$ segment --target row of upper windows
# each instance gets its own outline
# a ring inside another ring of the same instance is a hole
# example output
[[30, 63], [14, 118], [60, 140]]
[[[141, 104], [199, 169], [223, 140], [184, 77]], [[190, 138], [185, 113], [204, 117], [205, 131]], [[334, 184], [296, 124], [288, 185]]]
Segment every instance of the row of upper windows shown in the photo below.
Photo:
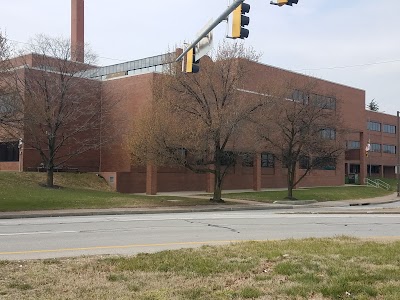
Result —
[[326, 96], [310, 93], [304, 92], [300, 90], [294, 90], [291, 97], [292, 100], [298, 102], [305, 104], [309, 104], [310, 103], [318, 107], [326, 109], [335, 110], [336, 108], [336, 99], [333, 97]]
[[[394, 145], [389, 145], [383, 144], [383, 145], [376, 143], [371, 143], [370, 146], [370, 152], [378, 152], [380, 153], [382, 149], [383, 151], [383, 153], [396, 154], [396, 146]], [[360, 141], [347, 141], [347, 149], [351, 150], [352, 149], [360, 149]]]
[[[367, 124], [367, 129], [373, 131], [381, 131], [381, 123], [372, 121], [368, 121]], [[383, 124], [383, 132], [386, 133], [396, 134], [396, 127], [395, 125]]]
[[392, 154], [396, 154], [396, 146], [394, 145], [385, 145], [384, 143], [383, 148], [381, 144], [375, 143], [371, 143], [370, 146], [370, 152], [376, 152], [380, 153], [380, 152]]

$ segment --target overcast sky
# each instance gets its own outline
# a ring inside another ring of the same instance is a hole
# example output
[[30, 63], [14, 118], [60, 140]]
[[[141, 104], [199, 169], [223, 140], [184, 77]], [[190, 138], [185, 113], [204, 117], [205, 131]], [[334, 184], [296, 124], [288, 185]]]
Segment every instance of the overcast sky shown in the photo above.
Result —
[[[400, 1], [352, 0], [300, 0], [298, 5], [281, 7], [269, 5], [269, 0], [246, 0], [251, 6], [249, 31], [251, 36], [244, 42], [263, 54], [260, 62], [366, 90], [366, 104], [373, 99], [379, 104], [380, 110], [393, 115], [400, 107]], [[128, 0], [85, 0], [85, 41], [99, 57], [101, 65], [109, 65], [121, 62], [138, 59], [163, 53], [177, 45], [194, 40], [198, 31], [212, 18], [218, 17], [228, 6], [228, 0], [148, 0], [144, 1]], [[70, 38], [70, 0], [0, 0], [0, 30], [5, 31], [9, 39], [22, 43], [41, 33], [52, 36]], [[227, 33], [227, 23], [222, 23], [214, 30], [215, 42], [221, 41]]]

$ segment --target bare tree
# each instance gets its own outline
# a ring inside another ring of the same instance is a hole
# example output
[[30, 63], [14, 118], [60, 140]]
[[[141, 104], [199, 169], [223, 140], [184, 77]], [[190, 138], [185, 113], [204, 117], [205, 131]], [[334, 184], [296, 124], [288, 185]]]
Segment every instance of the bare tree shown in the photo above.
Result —
[[[285, 88], [281, 94], [274, 97], [275, 105], [272, 119], [263, 124], [259, 131], [267, 149], [288, 169], [287, 178], [288, 192], [287, 199], [294, 199], [293, 194], [293, 190], [298, 183], [312, 170], [318, 168], [335, 168], [338, 159], [345, 150], [343, 141], [344, 131], [341, 120], [337, 111], [336, 98], [316, 94], [311, 91], [316, 88], [315, 83], [311, 83], [301, 89], [294, 89], [290, 87]], [[299, 166], [302, 170], [303, 174], [296, 174]]]
[[40, 155], [43, 164], [47, 171], [47, 177], [46, 186], [53, 187], [53, 173], [56, 167], [61, 166], [70, 159], [87, 151], [98, 148], [101, 142], [100, 137], [101, 116], [102, 111], [101, 82], [94, 80], [88, 79], [84, 71], [93, 67], [96, 57], [90, 52], [85, 52], [85, 64], [71, 61], [71, 49], [69, 40], [59, 38], [57, 39], [41, 35], [33, 39], [24, 53], [31, 53], [22, 55], [12, 60], [14, 68], [11, 82], [16, 88], [18, 96], [22, 104], [19, 112], [23, 117], [23, 133], [24, 145], [36, 149]]
[[11, 48], [8, 41], [6, 37], [0, 31], [0, 135], [3, 139], [8, 135], [8, 131], [11, 130], [15, 131], [17, 127], [20, 128], [21, 122], [21, 115], [18, 114], [20, 101], [16, 92], [14, 86], [9, 84], [9, 72], [11, 68], [10, 59]]
[[265, 105], [268, 99], [254, 94], [249, 95], [240, 89], [242, 81], [250, 71], [249, 61], [255, 61], [260, 57], [254, 51], [246, 49], [242, 45], [237, 43], [233, 44], [223, 43], [216, 51], [212, 61], [206, 58], [202, 58], [200, 72], [196, 74], [185, 74], [172, 68], [169, 74], [160, 75], [155, 79], [153, 100], [145, 112], [137, 118], [131, 140], [131, 149], [134, 162], [143, 164], [149, 161], [158, 165], [174, 165], [183, 166], [197, 173], [210, 173], [214, 175], [214, 193], [211, 201], [220, 202], [223, 182], [229, 168], [235, 164], [236, 157], [243, 151], [254, 151], [253, 144], [249, 142], [254, 132], [248, 130], [250, 118], [258, 113], [259, 109]]

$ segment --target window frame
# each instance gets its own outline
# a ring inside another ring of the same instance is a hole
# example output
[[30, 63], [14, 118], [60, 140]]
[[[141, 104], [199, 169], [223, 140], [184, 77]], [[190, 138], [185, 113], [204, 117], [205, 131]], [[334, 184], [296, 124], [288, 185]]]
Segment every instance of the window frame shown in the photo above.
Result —
[[380, 132], [382, 131], [382, 124], [380, 122], [374, 121], [367, 121], [367, 128], [369, 131], [373, 131]]
[[[386, 133], [392, 134], [396, 134], [397, 130], [396, 125], [387, 124], [383, 124], [383, 132]], [[391, 130], [392, 129], [394, 130]]]
[[383, 144], [382, 148], [382, 152], [384, 153], [391, 154], [397, 154], [397, 149], [395, 148], [398, 148], [394, 145]]

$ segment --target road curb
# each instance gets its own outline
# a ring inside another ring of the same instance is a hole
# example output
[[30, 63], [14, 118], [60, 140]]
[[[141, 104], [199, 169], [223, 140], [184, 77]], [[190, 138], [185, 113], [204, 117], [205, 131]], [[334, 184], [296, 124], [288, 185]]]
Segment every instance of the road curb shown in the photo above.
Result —
[[221, 207], [196, 207], [184, 208], [162, 209], [149, 209], [145, 210], [131, 209], [133, 210], [126, 209], [120, 210], [116, 209], [110, 210], [77, 211], [60, 211], [38, 212], [40, 213], [30, 212], [0, 213], [0, 219], [38, 218], [51, 217], [85, 216], [108, 215], [117, 215], [140, 214], [152, 214], [175, 213], [209, 212], [228, 211], [258, 210], [265, 210], [294, 209], [294, 207], [290, 205], [256, 205], [250, 206], [243, 206]]

